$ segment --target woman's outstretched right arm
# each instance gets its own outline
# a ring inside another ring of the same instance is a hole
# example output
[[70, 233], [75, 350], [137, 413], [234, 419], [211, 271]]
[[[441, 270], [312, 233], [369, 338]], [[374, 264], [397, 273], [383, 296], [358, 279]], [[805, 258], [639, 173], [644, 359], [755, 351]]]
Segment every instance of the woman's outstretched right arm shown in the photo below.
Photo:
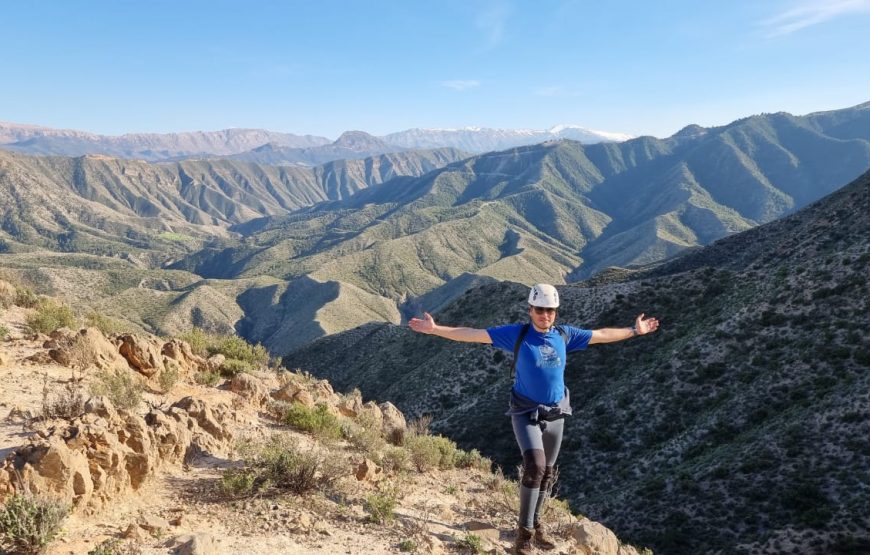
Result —
[[492, 341], [488, 332], [484, 329], [480, 329], [464, 327], [450, 327], [437, 325], [432, 317], [429, 313], [424, 313], [423, 319], [413, 318], [409, 321], [409, 327], [415, 332], [434, 335], [455, 341], [491, 344]]

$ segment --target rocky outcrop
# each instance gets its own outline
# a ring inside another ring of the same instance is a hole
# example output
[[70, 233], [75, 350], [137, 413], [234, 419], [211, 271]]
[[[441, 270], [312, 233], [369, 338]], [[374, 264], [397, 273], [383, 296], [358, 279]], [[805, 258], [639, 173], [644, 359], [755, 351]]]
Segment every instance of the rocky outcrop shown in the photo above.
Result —
[[261, 380], [249, 374], [241, 373], [234, 376], [230, 382], [230, 390], [240, 395], [256, 405], [262, 405], [269, 399], [270, 395], [268, 388]]
[[617, 555], [619, 551], [620, 545], [619, 541], [614, 533], [609, 529], [598, 523], [581, 516], [572, 526], [572, 535], [577, 545], [576, 553], [579, 555]]
[[127, 361], [132, 368], [147, 378], [154, 376], [165, 369], [165, 365], [163, 363], [162, 344], [158, 341], [129, 334], [125, 334], [118, 338], [121, 343], [118, 349], [120, 353]]
[[49, 494], [64, 500], [85, 511], [96, 510], [106, 505], [118, 495], [137, 490], [163, 466], [181, 463], [191, 454], [204, 452], [220, 454], [226, 451], [233, 434], [226, 425], [232, 414], [226, 405], [209, 406], [200, 400], [187, 397], [165, 410], [153, 409], [143, 417], [130, 412], [116, 410], [105, 396], [89, 399], [83, 416], [33, 436], [29, 443], [10, 454], [0, 467], [0, 501], [22, 487], [34, 494]]
[[156, 378], [165, 370], [179, 370], [184, 374], [190, 374], [202, 370], [211, 369], [210, 363], [194, 353], [188, 343], [174, 339], [165, 342], [157, 338], [125, 334], [107, 337], [98, 329], [91, 327], [75, 332], [65, 328], [56, 330], [44, 340], [42, 346], [49, 351], [40, 351], [28, 358], [31, 362], [46, 363], [52, 361], [65, 366], [83, 369], [90, 367], [111, 371], [132, 369], [147, 379]]

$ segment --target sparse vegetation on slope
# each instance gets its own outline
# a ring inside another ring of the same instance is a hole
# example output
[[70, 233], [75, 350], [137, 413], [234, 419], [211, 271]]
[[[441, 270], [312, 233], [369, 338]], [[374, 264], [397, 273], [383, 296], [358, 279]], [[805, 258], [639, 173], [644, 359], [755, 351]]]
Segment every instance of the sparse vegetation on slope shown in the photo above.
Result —
[[[866, 370], [870, 345], [858, 330], [867, 329], [868, 269], [870, 262], [870, 174], [791, 217], [729, 238], [649, 272], [612, 273], [594, 283], [563, 287], [560, 319], [589, 327], [628, 325], [641, 310], [662, 320], [660, 334], [620, 344], [595, 346], [569, 358], [566, 376], [575, 409], [559, 461], [563, 469], [560, 490], [577, 510], [601, 520], [628, 537], [666, 553], [847, 552], [867, 543], [870, 531], [859, 515], [867, 514], [870, 422], [865, 408], [870, 389]], [[508, 468], [516, 462], [516, 447], [505, 418], [508, 356], [489, 348], [440, 341], [393, 326], [374, 324], [321, 340], [284, 358], [285, 364], [327, 377], [340, 389], [358, 387], [366, 394], [376, 391], [410, 414], [432, 413], [434, 426], [465, 447], [477, 447]], [[525, 286], [505, 283], [474, 288], [438, 315], [440, 323], [481, 327], [524, 319]]]

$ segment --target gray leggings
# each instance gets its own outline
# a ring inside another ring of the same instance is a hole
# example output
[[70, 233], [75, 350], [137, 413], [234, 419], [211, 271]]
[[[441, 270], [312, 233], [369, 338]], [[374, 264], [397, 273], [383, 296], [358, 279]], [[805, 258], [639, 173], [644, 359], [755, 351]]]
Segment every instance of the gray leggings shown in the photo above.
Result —
[[546, 492], [553, 477], [553, 468], [561, 446], [564, 427], [564, 418], [546, 422], [531, 422], [529, 413], [521, 415], [512, 415], [513, 429], [523, 457], [523, 471], [520, 490], [520, 506], [518, 522], [519, 526], [530, 529], [537, 524], [546, 495], [540, 492]]
[[545, 465], [549, 467], [553, 467], [559, 453], [563, 435], [564, 425], [564, 418], [548, 422], [531, 423], [529, 414], [511, 415], [514, 433], [524, 459], [527, 451], [536, 450], [543, 452]]

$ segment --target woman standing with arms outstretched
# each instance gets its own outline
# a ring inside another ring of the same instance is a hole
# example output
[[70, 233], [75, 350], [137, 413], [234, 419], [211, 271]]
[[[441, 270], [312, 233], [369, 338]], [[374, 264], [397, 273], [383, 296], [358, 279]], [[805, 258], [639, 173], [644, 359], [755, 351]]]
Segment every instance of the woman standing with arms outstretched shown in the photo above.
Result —
[[566, 353], [585, 349], [589, 344], [617, 342], [657, 331], [659, 324], [657, 318], [644, 318], [644, 314], [639, 315], [632, 326], [624, 328], [583, 329], [568, 325], [555, 326], [559, 298], [557, 290], [550, 284], [537, 284], [531, 288], [528, 300], [529, 322], [486, 328], [450, 327], [438, 325], [427, 312], [422, 319], [412, 318], [408, 325], [416, 332], [434, 335], [456, 341], [491, 344], [500, 349], [515, 354], [516, 375], [511, 392], [509, 415], [523, 459], [518, 527], [514, 550], [517, 555], [532, 554], [532, 538], [540, 548], [549, 549], [556, 547], [539, 521], [539, 514], [552, 477], [555, 463], [561, 446], [565, 417], [571, 414], [569, 393], [564, 382]]

